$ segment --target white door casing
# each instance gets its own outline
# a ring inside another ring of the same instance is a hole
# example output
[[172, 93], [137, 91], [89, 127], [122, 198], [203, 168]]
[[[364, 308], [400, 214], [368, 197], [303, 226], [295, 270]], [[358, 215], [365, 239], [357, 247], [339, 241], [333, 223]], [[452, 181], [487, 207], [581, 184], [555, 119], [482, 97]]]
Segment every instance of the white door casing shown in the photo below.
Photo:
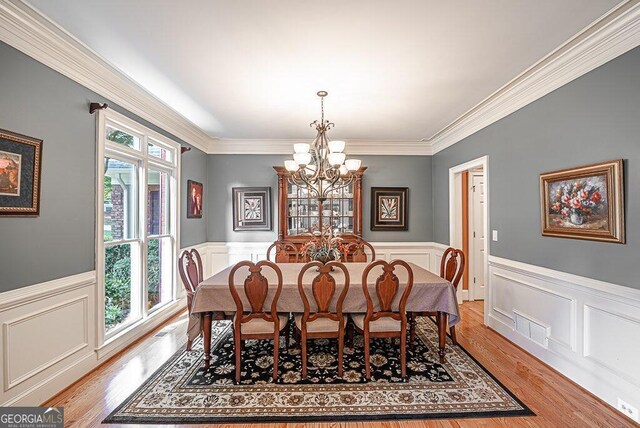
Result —
[[[489, 175], [489, 157], [485, 155], [481, 157], [450, 168], [449, 169], [449, 244], [456, 242], [456, 199], [460, 197], [459, 193], [463, 188], [456, 188], [456, 176], [465, 171], [481, 168], [484, 179], [484, 199], [486, 203], [482, 204], [483, 216], [483, 226], [484, 236], [488, 236], [489, 232], [490, 206], [490, 183], [488, 179]], [[484, 309], [484, 322], [486, 326], [489, 321], [489, 313], [487, 308], [491, 306], [491, 284], [488, 280], [488, 257], [490, 253], [490, 239], [484, 239], [483, 255], [484, 279], [484, 283], [487, 288], [485, 294]]]
[[470, 275], [469, 282], [469, 296], [470, 300], [484, 300], [485, 284], [485, 268], [484, 264], [485, 256], [484, 252], [485, 244], [484, 219], [484, 174], [480, 171], [472, 171], [471, 190], [469, 193], [471, 199], [470, 204], [469, 228], [470, 240], [468, 260], [469, 258], [469, 271]]

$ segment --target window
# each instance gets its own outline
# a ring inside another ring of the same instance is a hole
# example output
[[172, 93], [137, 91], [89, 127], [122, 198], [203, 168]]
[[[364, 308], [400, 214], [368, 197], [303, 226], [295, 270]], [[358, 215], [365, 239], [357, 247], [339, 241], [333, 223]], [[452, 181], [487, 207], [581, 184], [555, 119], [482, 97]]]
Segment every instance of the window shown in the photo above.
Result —
[[98, 227], [98, 278], [101, 285], [99, 295], [103, 324], [100, 337], [101, 343], [152, 314], [175, 299], [177, 238], [178, 176], [177, 154], [180, 145], [113, 111], [101, 111], [99, 117], [99, 165], [103, 166], [99, 173], [98, 182], [99, 194]]

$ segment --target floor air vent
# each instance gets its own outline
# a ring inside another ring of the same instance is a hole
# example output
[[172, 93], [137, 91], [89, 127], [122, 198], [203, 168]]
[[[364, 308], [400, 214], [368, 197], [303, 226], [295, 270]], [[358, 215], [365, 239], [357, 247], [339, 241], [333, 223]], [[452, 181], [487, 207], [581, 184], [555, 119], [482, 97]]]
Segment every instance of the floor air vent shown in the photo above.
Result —
[[550, 327], [542, 324], [521, 313], [514, 310], [514, 317], [516, 330], [522, 335], [544, 347], [547, 348], [548, 344], [548, 339], [550, 332]]

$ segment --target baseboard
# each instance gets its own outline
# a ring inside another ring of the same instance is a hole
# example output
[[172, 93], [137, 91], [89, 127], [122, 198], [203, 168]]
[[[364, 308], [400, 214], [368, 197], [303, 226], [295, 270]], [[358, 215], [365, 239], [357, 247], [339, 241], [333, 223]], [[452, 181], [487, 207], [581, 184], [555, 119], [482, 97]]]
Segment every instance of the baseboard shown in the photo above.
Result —
[[40, 405], [78, 380], [94, 369], [98, 366], [95, 354], [88, 354], [59, 371], [50, 375], [44, 382], [35, 385], [0, 405], [4, 407], [15, 406], [27, 406]]
[[595, 280], [524, 263], [490, 256], [489, 277], [489, 287], [487, 293], [488, 326], [615, 408], [619, 397], [638, 409], [640, 405], [640, 368], [636, 362], [640, 351], [640, 290]]

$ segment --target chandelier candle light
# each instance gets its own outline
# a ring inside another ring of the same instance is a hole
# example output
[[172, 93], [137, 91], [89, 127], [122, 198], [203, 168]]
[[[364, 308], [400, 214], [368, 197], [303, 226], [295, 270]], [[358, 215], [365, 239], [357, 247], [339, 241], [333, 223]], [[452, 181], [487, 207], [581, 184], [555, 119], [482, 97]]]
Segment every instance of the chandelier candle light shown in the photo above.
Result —
[[316, 128], [317, 134], [312, 144], [304, 143], [294, 144], [293, 160], [285, 160], [285, 167], [290, 173], [289, 182], [299, 187], [307, 188], [309, 194], [314, 196], [321, 202], [325, 201], [330, 193], [350, 185], [356, 177], [355, 172], [361, 167], [361, 159], [346, 159], [345, 149], [346, 143], [342, 141], [329, 141], [326, 133], [335, 125], [324, 118], [324, 107], [323, 103], [324, 97], [329, 94], [325, 91], [320, 91], [316, 93], [321, 98], [321, 120], [312, 122], [310, 126]]

